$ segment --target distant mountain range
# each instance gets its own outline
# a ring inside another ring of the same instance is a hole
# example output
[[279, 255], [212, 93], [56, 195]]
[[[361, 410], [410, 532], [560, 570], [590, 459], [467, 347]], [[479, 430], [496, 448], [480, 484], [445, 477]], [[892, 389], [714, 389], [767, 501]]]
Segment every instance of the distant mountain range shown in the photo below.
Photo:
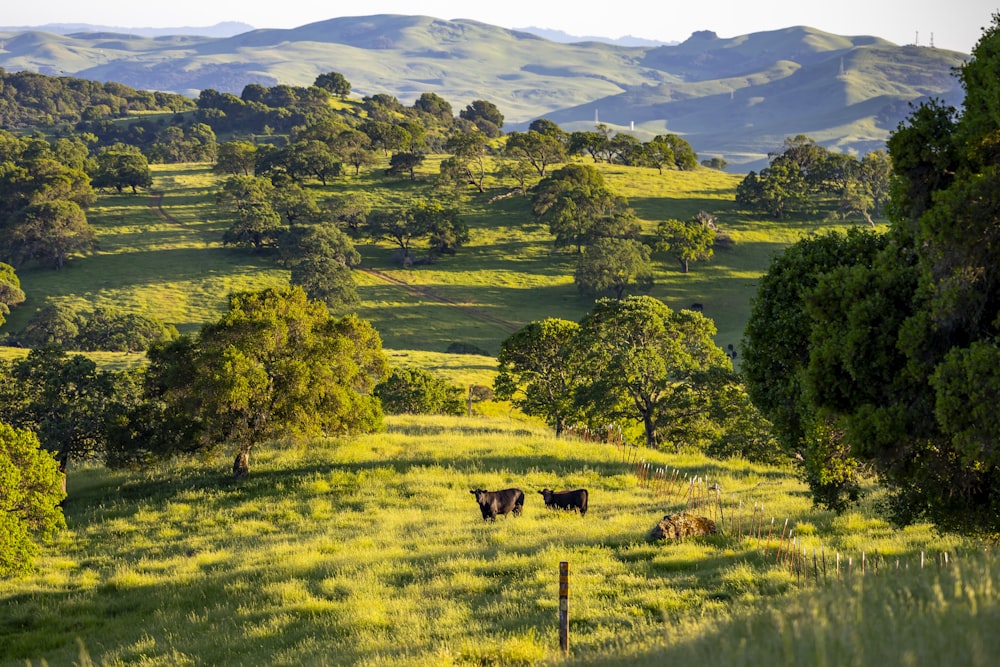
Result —
[[641, 38], [628, 35], [617, 38], [612, 38], [604, 36], [584, 36], [574, 35], [558, 30], [533, 27], [515, 28], [516, 31], [531, 33], [549, 40], [562, 43], [598, 42], [631, 47], [643, 47], [673, 45], [679, 44], [679, 42], [666, 42]]
[[190, 27], [168, 27], [164, 28], [111, 26], [79, 23], [51, 23], [38, 26], [0, 26], [0, 32], [21, 32], [40, 31], [63, 35], [70, 35], [78, 33], [118, 33], [150, 37], [156, 37], [176, 35], [186, 35], [216, 37], [229, 37], [255, 29], [251, 25], [240, 22], [222, 22], [211, 26]]
[[682, 43], [627, 46], [599, 41], [563, 41], [538, 29], [510, 30], [470, 20], [447, 21], [424, 16], [381, 15], [337, 18], [290, 29], [240, 30], [240, 23], [214, 26], [233, 33], [220, 36], [196, 34], [200, 29], [179, 28], [171, 35], [145, 35], [136, 30], [79, 29], [63, 34], [53, 28], [0, 30], [0, 67], [120, 83], [137, 88], [177, 92], [194, 97], [204, 88], [239, 94], [248, 83], [310, 85], [321, 72], [338, 71], [351, 82], [353, 95], [392, 94], [407, 105], [425, 92], [434, 92], [452, 103], [456, 113], [475, 99], [490, 100], [506, 115], [504, 129], [523, 129], [534, 119], [545, 116], [568, 130], [592, 129], [597, 121], [644, 139], [666, 132], [684, 135], [701, 157], [722, 156], [737, 169], [758, 168], [788, 135], [805, 134], [829, 148], [862, 153], [883, 147], [886, 137], [910, 111], [910, 103], [934, 97], [958, 106], [963, 93], [951, 70], [969, 57], [965, 54], [927, 47], [897, 45], [874, 36], [840, 36], [801, 26], [722, 39], [710, 31], [697, 32]]

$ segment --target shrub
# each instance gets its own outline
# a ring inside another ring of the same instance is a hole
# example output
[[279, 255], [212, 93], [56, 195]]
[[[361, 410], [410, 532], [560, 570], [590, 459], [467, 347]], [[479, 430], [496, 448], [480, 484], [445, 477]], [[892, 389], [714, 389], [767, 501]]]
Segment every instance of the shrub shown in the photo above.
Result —
[[388, 378], [376, 386], [373, 393], [382, 401], [383, 410], [388, 414], [436, 414], [461, 415], [465, 413], [462, 389], [434, 376], [428, 372], [420, 369], [397, 369], [392, 370]]
[[59, 504], [64, 497], [58, 465], [52, 455], [41, 449], [37, 437], [29, 431], [16, 429], [0, 422], [0, 577], [28, 571], [37, 552], [36, 539], [47, 540], [59, 529], [66, 526]]

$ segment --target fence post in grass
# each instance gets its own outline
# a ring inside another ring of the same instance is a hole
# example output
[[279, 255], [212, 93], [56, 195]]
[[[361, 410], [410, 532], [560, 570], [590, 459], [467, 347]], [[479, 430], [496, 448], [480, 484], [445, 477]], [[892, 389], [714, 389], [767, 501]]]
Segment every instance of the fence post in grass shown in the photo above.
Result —
[[559, 638], [560, 648], [566, 655], [569, 650], [569, 630], [568, 607], [569, 585], [569, 565], [568, 561], [561, 561], [559, 567]]

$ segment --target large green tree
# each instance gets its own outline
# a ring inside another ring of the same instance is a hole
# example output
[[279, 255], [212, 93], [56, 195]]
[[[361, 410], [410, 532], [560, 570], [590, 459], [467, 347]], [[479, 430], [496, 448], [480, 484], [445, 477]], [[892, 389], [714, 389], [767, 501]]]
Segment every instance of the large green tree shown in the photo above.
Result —
[[[792, 245], [772, 261], [766, 274], [760, 279], [744, 335], [741, 367], [753, 402], [771, 422], [778, 442], [789, 459], [798, 461], [817, 501], [831, 507], [841, 507], [859, 491], [858, 462], [850, 457], [836, 424], [829, 413], [818, 409], [808, 386], [814, 332], [819, 335], [810, 305], [828, 310], [851, 305], [849, 300], [813, 297], [824, 276], [858, 265], [870, 267], [885, 245], [885, 238], [875, 232], [853, 228], [846, 233], [834, 232], [807, 237]], [[824, 380], [831, 386], [819, 386], [819, 391], [832, 392], [836, 384], [842, 388], [848, 377], [831, 375]], [[846, 320], [827, 324], [831, 337], [845, 336]], [[849, 339], [856, 346], [865, 344], [860, 332]], [[889, 314], [870, 309], [868, 319]], [[874, 391], [886, 386], [880, 383], [866, 388]], [[859, 356], [857, 363], [864, 364], [874, 361]], [[859, 297], [863, 298], [866, 287], [862, 283]]]
[[477, 131], [455, 134], [446, 141], [444, 148], [454, 156], [443, 160], [440, 166], [441, 182], [452, 186], [465, 185], [473, 185], [480, 192], [485, 192], [486, 163], [488, 151], [488, 139], [484, 133]]
[[65, 472], [73, 461], [102, 458], [105, 450], [106, 409], [115, 392], [114, 372], [97, 369], [95, 362], [81, 355], [68, 355], [59, 347], [49, 346], [31, 350], [27, 357], [0, 366], [0, 420], [18, 428], [26, 428], [36, 433], [43, 447], [54, 455], [59, 464], [60, 471]]
[[[203, 327], [189, 355], [196, 369], [185, 392], [169, 389], [199, 423], [199, 436], [206, 445], [222, 444], [235, 450], [234, 475], [243, 476], [249, 473], [249, 455], [255, 445], [270, 440], [299, 440], [312, 437], [370, 431], [382, 427], [382, 412], [371, 390], [388, 373], [379, 335], [369, 323], [354, 316], [332, 318], [324, 304], [309, 299], [300, 287], [231, 294], [228, 310], [217, 323]], [[188, 362], [181, 354], [178, 361]]]
[[627, 290], [643, 292], [648, 291], [653, 283], [653, 273], [649, 247], [635, 239], [599, 238], [585, 249], [578, 259], [574, 280], [581, 293], [591, 296], [610, 293], [614, 298], [621, 299]]
[[575, 391], [590, 371], [585, 365], [577, 341], [580, 328], [577, 323], [555, 317], [529, 323], [503, 341], [498, 357], [498, 373], [494, 381], [494, 390], [497, 398], [510, 401], [527, 414], [542, 418], [559, 435], [580, 416], [580, 411], [575, 402]]
[[358, 302], [359, 298], [351, 269], [361, 263], [361, 257], [346, 234], [332, 225], [312, 225], [293, 232], [283, 246], [282, 252], [285, 264], [291, 271], [291, 283], [302, 287], [310, 299], [321, 301], [334, 313]]
[[138, 188], [150, 188], [153, 183], [152, 175], [148, 161], [139, 148], [121, 143], [118, 143], [99, 152], [96, 158], [96, 168], [92, 180], [92, 186], [100, 188], [113, 188], [120, 193], [126, 187], [130, 188], [133, 194], [137, 193]]
[[578, 404], [586, 407], [592, 420], [640, 425], [645, 443], [651, 447], [671, 446], [678, 450], [687, 443], [703, 445], [704, 429], [709, 428], [712, 405], [722, 387], [731, 382], [732, 365], [729, 356], [714, 343], [715, 325], [700, 313], [684, 310], [675, 312], [657, 299], [647, 296], [630, 296], [620, 300], [600, 299], [581, 323], [580, 341], [587, 353], [585, 365], [589, 370], [585, 384], [577, 393]]
[[459, 117], [472, 123], [482, 132], [491, 138], [499, 137], [503, 126], [504, 116], [492, 102], [479, 99], [471, 102], [459, 113]]
[[831, 431], [829, 465], [820, 466], [824, 473], [849, 464], [851, 456], [874, 471], [890, 491], [895, 516], [900, 520], [930, 519], [939, 526], [992, 536], [1000, 535], [1000, 458], [993, 396], [1000, 390], [996, 372], [1000, 331], [1000, 175], [996, 156], [1000, 154], [1000, 117], [996, 112], [1000, 91], [1000, 14], [996, 15], [958, 74], [967, 96], [961, 113], [936, 101], [921, 105], [890, 137], [888, 146], [893, 165], [892, 226], [877, 255], [807, 277], [817, 286], [806, 293], [803, 314], [808, 343], [804, 371], [774, 369], [776, 383], [801, 383], [802, 405], [827, 422]]
[[558, 248], [575, 248], [578, 254], [582, 254], [584, 247], [600, 238], [635, 238], [639, 232], [634, 213], [625, 198], [615, 194], [609, 189], [602, 175], [591, 165], [573, 163], [558, 169], [539, 183], [532, 201], [532, 211], [540, 222], [547, 223]]
[[216, 198], [220, 210], [229, 220], [231, 224], [223, 234], [223, 244], [249, 247], [257, 250], [276, 245], [283, 229], [282, 220], [274, 205], [275, 195], [275, 187], [270, 179], [258, 176], [232, 176], [225, 181]]
[[352, 86], [343, 74], [331, 71], [332, 72], [323, 73], [317, 76], [313, 85], [322, 88], [339, 97], [346, 98], [350, 93]]
[[218, 145], [216, 163], [213, 169], [216, 173], [249, 177], [255, 175], [258, 150], [254, 143], [244, 140], [231, 140]]
[[717, 230], [714, 216], [703, 211], [686, 222], [672, 219], [661, 221], [657, 226], [655, 248], [670, 254], [678, 261], [683, 272], [688, 274], [690, 261], [710, 260], [714, 253], [714, 246]]
[[11, 224], [6, 240], [9, 256], [16, 265], [32, 260], [48, 264], [60, 270], [72, 255], [85, 253], [97, 248], [96, 234], [90, 225], [82, 208], [72, 200], [59, 199], [28, 205], [18, 211]]
[[545, 178], [547, 168], [553, 164], [565, 162], [567, 158], [567, 140], [561, 130], [557, 127], [546, 131], [529, 130], [525, 133], [513, 132], [508, 134], [504, 147], [504, 153], [508, 158], [524, 160], [534, 168], [540, 178]]

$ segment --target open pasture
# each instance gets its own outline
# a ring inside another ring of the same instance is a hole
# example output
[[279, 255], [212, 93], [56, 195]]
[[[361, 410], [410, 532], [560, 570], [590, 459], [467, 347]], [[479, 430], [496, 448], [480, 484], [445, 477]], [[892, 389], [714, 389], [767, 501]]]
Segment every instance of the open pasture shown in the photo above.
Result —
[[[796, 593], [825, 587], [799, 578], [773, 558], [779, 539], [761, 540], [730, 528], [738, 510], [747, 526], [752, 504], [802, 530], [802, 546], [859, 556], [863, 550], [916, 567], [921, 552], [957, 554], [970, 546], [921, 526], [898, 532], [861, 510], [838, 517], [812, 508], [804, 488], [787, 470], [706, 459], [700, 455], [621, 450], [613, 445], [555, 438], [533, 424], [508, 418], [392, 417], [387, 432], [352, 439], [315, 442], [306, 447], [267, 446], [253, 455], [250, 478], [234, 483], [228, 476], [229, 454], [130, 473], [91, 467], [71, 471], [66, 511], [69, 528], [44, 554], [34, 575], [8, 583], [0, 597], [0, 665], [72, 664], [84, 657], [99, 665], [455, 665], [624, 664], [671, 651], [710, 652], [700, 641], [716, 632], [739, 633], [761, 607], [803, 609], [814, 603]], [[729, 527], [712, 536], [675, 543], [651, 543], [645, 537], [658, 519], [688, 506], [682, 493], [657, 493], [634, 473], [638, 458], [719, 484]], [[520, 486], [526, 495], [523, 515], [484, 523], [470, 489]], [[563, 657], [558, 646], [558, 562], [570, 562], [571, 652]], [[589, 488], [588, 515], [545, 509], [539, 489]], [[739, 650], [739, 640], [727, 637], [730, 650]]]

